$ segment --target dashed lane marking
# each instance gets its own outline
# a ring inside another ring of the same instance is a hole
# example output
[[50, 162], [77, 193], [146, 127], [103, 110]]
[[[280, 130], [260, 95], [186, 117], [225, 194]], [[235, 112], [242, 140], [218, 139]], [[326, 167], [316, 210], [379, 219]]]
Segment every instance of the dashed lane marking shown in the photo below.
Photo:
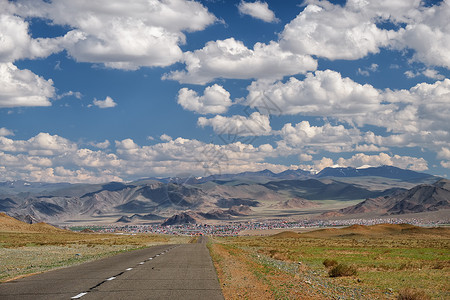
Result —
[[78, 299], [87, 294], [86, 292], [81, 292], [83, 293], [80, 293], [77, 295], [73, 297], [70, 298], [72, 299]]
[[134, 268], [127, 268], [126, 271], [129, 271], [133, 269]]
[[105, 280], [109, 281], [113, 280], [117, 277], [112, 276], [114, 277], [111, 277]]

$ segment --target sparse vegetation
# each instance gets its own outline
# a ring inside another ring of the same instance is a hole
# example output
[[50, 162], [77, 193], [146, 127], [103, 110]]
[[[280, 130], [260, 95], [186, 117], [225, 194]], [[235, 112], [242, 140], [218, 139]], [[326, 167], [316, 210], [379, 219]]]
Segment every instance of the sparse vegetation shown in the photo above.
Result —
[[398, 297], [396, 298], [399, 300], [428, 300], [431, 298], [423, 291], [419, 291], [409, 288], [405, 288], [407, 289], [402, 289], [399, 293]]
[[68, 231], [58, 230], [53, 232], [31, 232], [27, 233], [11, 232], [0, 232], [0, 281], [4, 281], [15, 277], [33, 273], [37, 273], [56, 268], [64, 267], [89, 261], [116, 254], [122, 252], [157, 244], [172, 243], [188, 243], [189, 237], [184, 237], [157, 235], [147, 235], [145, 234], [137, 235], [98, 234], [94, 233], [77, 233]]
[[336, 260], [329, 259], [326, 259], [323, 261], [323, 265], [327, 268], [333, 267], [339, 264], [338, 263]]
[[[347, 229], [332, 229], [300, 234], [294, 233], [282, 233], [272, 236], [215, 237], [210, 248], [218, 271], [220, 281], [225, 284], [230, 299], [241, 298], [244, 290], [251, 294], [255, 286], [263, 284], [270, 296], [258, 298], [263, 299], [277, 298], [284, 299], [300, 298], [308, 299], [395, 299], [397, 295], [408, 295], [403, 288], [414, 286], [413, 294], [423, 294], [426, 299], [448, 299], [450, 294], [448, 279], [450, 275], [450, 230], [446, 228], [403, 230], [411, 225], [382, 225], [376, 226], [354, 227]], [[330, 269], [340, 264], [350, 266], [350, 276], [330, 277]], [[251, 280], [248, 275], [243, 275], [247, 280], [232, 280], [238, 276], [234, 273], [245, 274], [254, 274]], [[230, 265], [231, 261], [239, 265], [231, 274]], [[354, 270], [358, 271], [356, 276]]]
[[357, 275], [357, 270], [352, 266], [351, 266], [344, 264], [339, 264], [330, 269], [329, 273], [328, 273], [330, 277], [336, 277], [349, 276], [353, 276]]

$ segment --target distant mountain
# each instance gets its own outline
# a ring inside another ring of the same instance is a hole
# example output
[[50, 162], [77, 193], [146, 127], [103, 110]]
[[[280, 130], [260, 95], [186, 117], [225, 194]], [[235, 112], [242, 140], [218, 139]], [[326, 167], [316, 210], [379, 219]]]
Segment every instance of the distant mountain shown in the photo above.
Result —
[[130, 223], [138, 221], [156, 221], [163, 220], [166, 218], [153, 214], [148, 214], [144, 215], [138, 214], [134, 214], [134, 215], [127, 217], [129, 216], [123, 216], [119, 218], [116, 222], [117, 223]]
[[389, 190], [379, 191], [374, 191], [359, 187], [355, 185], [332, 180], [328, 180], [328, 182], [324, 182], [316, 179], [309, 179], [305, 180], [290, 180], [272, 181], [262, 185], [276, 192], [288, 193], [293, 197], [303, 198], [309, 200], [328, 200], [332, 199], [339, 200], [350, 200], [361, 199], [389, 194], [393, 191]]
[[345, 215], [371, 213], [390, 215], [436, 211], [444, 209], [450, 209], [450, 180], [442, 179], [431, 185], [427, 184], [419, 185], [409, 190], [388, 196], [373, 198], [368, 199], [356, 205], [345, 208], [337, 211], [338, 214]]
[[278, 202], [278, 203], [271, 206], [271, 208], [280, 209], [286, 209], [305, 208], [316, 207], [320, 206], [319, 204], [315, 203], [315, 202], [300, 198], [292, 198], [287, 200]]
[[230, 220], [237, 216], [245, 216], [251, 214], [252, 212], [251, 208], [245, 205], [241, 205], [237, 206], [234, 206], [227, 210], [219, 209], [214, 209], [205, 213], [206, 212], [199, 212], [187, 211], [176, 214], [165, 220], [162, 224], [163, 226], [172, 225], [194, 224], [206, 221], [207, 220]]
[[196, 213], [191, 211], [187, 211], [189, 212], [183, 212], [179, 214], [176, 214], [166, 220], [162, 223], [163, 226], [174, 225], [192, 224], [196, 224], [198, 221], [202, 219], [202, 217]]
[[[0, 183], [0, 210], [28, 222], [44, 221], [56, 224], [67, 221], [74, 222], [81, 220], [117, 220], [119, 215], [121, 222], [145, 222], [144, 216], [154, 215], [165, 218], [187, 211], [198, 212], [197, 217], [207, 220], [212, 219], [231, 219], [239, 215], [245, 215], [244, 211], [236, 211], [236, 207], [245, 207], [250, 215], [257, 206], [257, 211], [295, 209], [315, 206], [314, 200], [336, 200], [340, 201], [366, 199], [375, 199], [379, 202], [385, 201], [384, 196], [405, 191], [418, 183], [429, 183], [434, 177], [430, 175], [391, 167], [385, 166], [374, 168], [361, 169], [347, 168], [327, 168], [316, 175], [300, 170], [288, 170], [277, 174], [268, 170], [211, 176], [203, 178], [182, 176], [163, 179], [148, 178], [127, 183], [115, 182], [101, 184], [33, 183], [22, 181], [10, 181]], [[405, 203], [391, 208], [395, 211], [408, 211], [413, 209]], [[447, 189], [448, 183], [441, 182], [434, 188]], [[424, 205], [426, 211], [434, 208]], [[376, 202], [371, 205], [382, 205]]]
[[416, 172], [410, 170], [406, 170], [391, 166], [385, 166], [375, 167], [370, 167], [361, 169], [359, 168], [346, 167], [330, 168], [331, 167], [325, 168], [316, 175], [317, 178], [332, 177], [351, 177], [374, 176], [394, 179], [407, 180], [414, 180], [427, 178], [433, 176], [428, 174]]

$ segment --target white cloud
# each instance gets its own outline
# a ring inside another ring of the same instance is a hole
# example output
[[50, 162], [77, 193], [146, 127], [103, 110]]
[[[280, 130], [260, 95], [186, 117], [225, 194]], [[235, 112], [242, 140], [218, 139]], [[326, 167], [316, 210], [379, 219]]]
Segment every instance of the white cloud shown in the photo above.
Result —
[[254, 78], [273, 79], [279, 79], [286, 75], [292, 75], [317, 69], [317, 62], [309, 56], [305, 55], [297, 55], [290, 52], [281, 50], [279, 46], [275, 41], [268, 44], [256, 43], [252, 49], [247, 48], [241, 41], [237, 41], [233, 37], [225, 40], [211, 41], [206, 44], [204, 48], [190, 52], [184, 53], [183, 61], [186, 65], [186, 71], [174, 71], [168, 74], [164, 75], [163, 79], [169, 79], [176, 80], [182, 83], [205, 84], [215, 79], [220, 78], [250, 79]]
[[[342, 140], [352, 138], [352, 144], [347, 143], [345, 149], [331, 143], [325, 149], [336, 152], [346, 150], [353, 144], [352, 151], [385, 151], [390, 147], [421, 147], [438, 152], [443, 146], [450, 147], [450, 124], [447, 120], [450, 110], [450, 79], [428, 83], [421, 83], [407, 90], [379, 90], [367, 84], [363, 85], [355, 82], [349, 78], [342, 78], [340, 74], [334, 71], [326, 70], [307, 74], [305, 80], [299, 80], [293, 77], [285, 82], [268, 83], [264, 81], [255, 81], [248, 87], [249, 93], [243, 104], [248, 105], [264, 113], [321, 117], [360, 128], [365, 125], [372, 125], [383, 128], [387, 131], [383, 136], [376, 136], [369, 132], [365, 132], [364, 137], [355, 134], [341, 136]], [[295, 139], [301, 140], [309, 136], [301, 137], [296, 135], [303, 132], [298, 132], [290, 125], [284, 129], [290, 129], [291, 134], [284, 133], [283, 139], [289, 147]], [[327, 143], [326, 136], [322, 142]], [[336, 143], [340, 141], [337, 137]]]
[[432, 79], [441, 80], [445, 79], [445, 76], [441, 75], [437, 70], [433, 69], [426, 69], [419, 71], [415, 72], [410, 70], [405, 71], [404, 73], [407, 78], [414, 78], [422, 75]]
[[172, 140], [172, 137], [166, 134], [162, 134], [160, 137], [161, 140], [167, 142]]
[[102, 63], [108, 67], [122, 69], [137, 69], [143, 66], [168, 66], [178, 61], [183, 54], [179, 46], [185, 42], [184, 31], [192, 32], [202, 30], [217, 19], [204, 6], [195, 1], [177, 0], [166, 1], [150, 0], [136, 0], [131, 3], [120, 0], [103, 0], [91, 2], [66, 0], [48, 2], [19, 0], [17, 4], [17, 13], [25, 17], [38, 17], [48, 19], [55, 24], [73, 28], [68, 34], [76, 35], [79, 39], [74, 43], [66, 45], [67, 52], [76, 60], [81, 62]]
[[344, 6], [334, 5], [326, 1], [309, 1], [313, 3], [307, 6], [295, 19], [285, 26], [284, 30], [280, 36], [280, 43], [283, 49], [291, 51], [295, 53], [314, 55], [334, 60], [337, 59], [343, 59], [352, 60], [364, 57], [370, 53], [378, 53], [380, 48], [388, 46], [392, 39], [396, 38], [397, 33], [392, 30], [387, 30], [381, 29], [376, 26], [377, 11], [373, 11], [368, 2], [356, 1], [350, 1]]
[[273, 22], [279, 22], [279, 19], [276, 18], [274, 12], [270, 10], [267, 3], [258, 1], [253, 2], [249, 2], [241, 1], [239, 5], [238, 6], [239, 11], [241, 14], [248, 15], [254, 18], [262, 20], [266, 22], [272, 23]]
[[0, 136], [0, 151], [15, 152], [24, 152], [30, 155], [41, 155], [50, 156], [72, 152], [77, 151], [77, 145], [70, 141], [57, 135], [51, 135], [47, 133], [40, 133], [33, 137], [28, 140], [15, 140]]
[[333, 126], [329, 124], [325, 124], [324, 126], [311, 126], [308, 121], [302, 121], [294, 126], [290, 123], [284, 125], [280, 132], [280, 134], [287, 145], [297, 149], [306, 148], [312, 148], [335, 152], [351, 151], [353, 146], [361, 140], [361, 132], [357, 129], [348, 129], [341, 125]]
[[13, 131], [10, 130], [4, 127], [0, 128], [0, 136], [14, 136], [14, 135]]
[[300, 165], [301, 168], [314, 170], [318, 172], [327, 167], [352, 167], [357, 168], [371, 166], [380, 166], [384, 165], [393, 166], [404, 169], [407, 169], [415, 171], [423, 171], [428, 170], [428, 164], [426, 160], [422, 158], [413, 157], [407, 156], [391, 155], [384, 153], [373, 155], [367, 155], [363, 153], [358, 153], [349, 158], [340, 158], [334, 161], [330, 158], [324, 157], [320, 160], [316, 160], [313, 165]]
[[229, 117], [225, 117], [219, 115], [209, 119], [201, 116], [198, 120], [198, 125], [202, 127], [208, 126], [212, 126], [214, 131], [218, 134], [228, 135], [249, 136], [255, 136], [270, 135], [272, 130], [270, 124], [269, 117], [261, 114], [257, 112], [253, 112], [248, 118], [243, 116], [236, 115]]
[[48, 56], [53, 53], [60, 52], [66, 47], [76, 42], [81, 36], [75, 32], [71, 32], [62, 37], [54, 38], [42, 38], [32, 39], [29, 33], [28, 23], [23, 19], [21, 17], [4, 13], [0, 13], [0, 41], [2, 41], [0, 49], [0, 62], [13, 62], [19, 59], [27, 59], [43, 58]]
[[118, 105], [117, 104], [111, 97], [108, 96], [104, 99], [106, 100], [100, 100], [94, 99], [92, 104], [100, 108], [112, 108]]
[[97, 148], [101, 149], [105, 149], [109, 147], [110, 146], [110, 142], [107, 140], [103, 141], [105, 142], [91, 143], [89, 144]]
[[267, 82], [255, 81], [248, 87], [249, 93], [244, 104], [262, 110], [267, 106], [271, 106], [279, 108], [278, 114], [294, 115], [315, 116], [331, 118], [360, 126], [368, 124], [386, 128], [389, 132], [415, 134], [434, 136], [436, 141], [449, 141], [450, 124], [446, 119], [450, 112], [450, 78], [432, 84], [421, 83], [407, 90], [379, 90], [367, 84], [363, 85], [355, 82], [349, 78], [342, 78], [340, 74], [334, 71], [326, 70], [307, 74], [305, 79], [301, 81], [292, 77], [286, 83], [278, 82], [269, 85]]
[[441, 149], [442, 150], [438, 152], [437, 157], [440, 158], [450, 160], [450, 148], [444, 147]]
[[450, 1], [443, 1], [436, 5], [422, 9], [416, 13], [412, 21], [407, 25], [396, 46], [399, 48], [405, 47], [415, 50], [414, 59], [429, 65], [446, 67], [444, 68], [450, 69], [450, 54], [448, 50], [450, 47], [450, 28], [448, 20], [450, 19]]
[[252, 107], [264, 107], [268, 105], [265, 101], [269, 101], [281, 109], [279, 113], [289, 115], [298, 114], [316, 116], [351, 117], [357, 115], [365, 115], [371, 111], [379, 111], [381, 108], [379, 91], [369, 84], [362, 85], [355, 82], [348, 78], [342, 78], [340, 73], [329, 70], [324, 71], [316, 71], [315, 74], [308, 73], [303, 81], [291, 77], [286, 83], [278, 82], [269, 85], [265, 82], [254, 82], [248, 87], [249, 93], [247, 97], [246, 103]]
[[178, 93], [178, 102], [185, 110], [189, 110], [201, 114], [216, 114], [225, 113], [232, 104], [230, 97], [230, 93], [221, 86], [219, 85], [215, 84], [205, 88], [203, 96], [198, 96], [197, 92], [189, 89], [185, 88], [180, 89]]
[[442, 167], [450, 169], [450, 161], [441, 161], [440, 163]]
[[55, 94], [55, 90], [53, 86], [53, 82], [51, 79], [47, 80], [33, 73], [29, 70], [21, 70], [11, 63], [0, 63], [0, 107], [40, 106], [50, 106], [51, 104], [48, 98], [52, 98]]
[[[0, 160], [2, 164], [0, 168], [0, 176], [6, 180], [22, 179], [24, 180], [54, 182], [100, 182], [128, 180], [151, 176], [172, 176], [173, 174], [187, 172], [196, 176], [206, 176], [214, 174], [235, 173], [247, 170], [254, 171], [262, 170], [267, 168], [275, 172], [280, 172], [286, 170], [288, 166], [267, 163], [266, 158], [283, 156], [283, 149], [275, 148], [268, 144], [263, 144], [258, 147], [240, 142], [235, 142], [222, 145], [217, 145], [194, 140], [180, 138], [172, 139], [165, 138], [165, 141], [148, 146], [140, 146], [131, 139], [116, 141], [116, 146], [113, 153], [102, 150], [94, 151], [90, 149], [78, 147], [78, 145], [62, 137], [45, 133], [41, 133], [27, 140], [15, 140], [0, 136]], [[370, 155], [359, 153], [349, 158], [340, 158], [335, 162], [331, 159], [325, 157], [318, 161], [314, 161], [312, 165], [306, 165], [301, 167], [319, 170], [328, 166], [338, 165], [359, 167], [365, 165], [390, 165], [420, 171], [427, 169], [427, 162], [422, 158], [386, 154]], [[311, 161], [313, 157], [310, 153], [297, 153], [302, 161]]]
[[[284, 50], [288, 50], [300, 54], [314, 55], [331, 59], [344, 59], [353, 60], [363, 58], [369, 54], [378, 53], [383, 48], [402, 50], [406, 48], [414, 50], [413, 59], [429, 65], [450, 68], [450, 27], [448, 23], [450, 16], [450, 1], [444, 1], [428, 7], [424, 7], [425, 2], [416, 0], [406, 1], [347, 1], [345, 5], [333, 4], [327, 1], [309, 0], [306, 7], [295, 19], [285, 26], [284, 30], [280, 35], [280, 44]], [[387, 30], [377, 25], [384, 22], [400, 25], [394, 30]]]
[[301, 153], [299, 156], [300, 161], [311, 161], [313, 159], [312, 155], [307, 154], [305, 153]]
[[376, 166], [386, 165], [399, 167], [399, 168], [412, 170], [417, 171], [423, 171], [428, 169], [428, 165], [426, 159], [407, 156], [403, 156], [395, 155], [391, 156], [385, 153], [381, 153], [377, 155], [367, 155], [363, 153], [358, 153], [348, 159], [340, 158], [336, 161], [339, 165], [355, 167], [360, 167], [365, 165]]
[[83, 95], [79, 92], [67, 91], [69, 92], [66, 92], [62, 94], [56, 96], [56, 99], [61, 99], [65, 97], [69, 97], [73, 96], [78, 99], [81, 99]]

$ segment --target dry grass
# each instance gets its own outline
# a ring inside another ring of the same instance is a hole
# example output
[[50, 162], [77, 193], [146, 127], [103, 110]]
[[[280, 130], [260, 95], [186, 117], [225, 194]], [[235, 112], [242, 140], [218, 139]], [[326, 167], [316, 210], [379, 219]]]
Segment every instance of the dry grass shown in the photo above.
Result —
[[26, 274], [42, 272], [48, 270], [56, 268], [64, 267], [112, 255], [122, 252], [158, 244], [166, 244], [187, 243], [191, 239], [187, 237], [156, 235], [147, 235], [145, 234], [135, 235], [99, 234], [93, 233], [78, 233], [60, 230], [49, 233], [38, 232], [34, 233], [0, 232], [0, 281], [5, 281], [18, 276], [22, 276]]
[[[260, 275], [260, 279], [268, 285], [273, 293], [288, 299], [300, 289], [310, 296], [325, 295], [329, 300], [336, 296], [340, 299], [393, 299], [398, 295], [402, 295], [405, 288], [413, 287], [434, 299], [450, 299], [450, 288], [447, 281], [450, 276], [450, 228], [434, 228], [428, 229], [407, 225], [383, 225], [374, 226], [354, 226], [343, 229], [331, 229], [299, 234], [289, 232], [266, 237], [240, 237], [216, 238], [214, 242], [245, 257], [255, 265], [247, 264], [247, 270]], [[329, 269], [324, 268], [323, 260], [330, 257], [342, 264], [351, 266], [358, 270], [357, 276], [353, 271], [347, 276], [329, 278]]]
[[430, 298], [426, 293], [422, 291], [418, 291], [413, 289], [408, 288], [400, 291], [398, 296], [397, 299], [400, 300], [429, 300]]

